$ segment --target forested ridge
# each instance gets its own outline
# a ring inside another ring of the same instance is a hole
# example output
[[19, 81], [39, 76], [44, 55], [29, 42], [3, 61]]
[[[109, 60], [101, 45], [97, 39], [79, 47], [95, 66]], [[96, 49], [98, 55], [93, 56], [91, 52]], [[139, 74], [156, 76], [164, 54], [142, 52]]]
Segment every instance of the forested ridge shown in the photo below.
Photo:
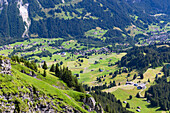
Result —
[[121, 101], [116, 99], [116, 98], [113, 94], [104, 92], [101, 92], [100, 90], [96, 90], [98, 91], [95, 91], [95, 93], [91, 93], [91, 94], [95, 99], [97, 102], [101, 103], [101, 104], [106, 112], [107, 113], [118, 113], [116, 112], [123, 113], [134, 113], [130, 111], [129, 111], [125, 108], [123, 107]]
[[[80, 37], [84, 38], [86, 32], [97, 27], [99, 27], [105, 30], [108, 30], [104, 36], [105, 38], [104, 43], [113, 42], [111, 43], [121, 42], [125, 43], [126, 42], [132, 42], [132, 40], [125, 29], [128, 26], [132, 24], [144, 30], [152, 23], [156, 23], [160, 20], [156, 20], [155, 17], [151, 16], [147, 13], [143, 13], [140, 9], [134, 5], [130, 4], [129, 2], [116, 0], [100, 0], [96, 1], [92, 0], [87, 0], [79, 1], [75, 0], [76, 4], [71, 0], [64, 0], [66, 4], [63, 5], [62, 0], [51, 0], [47, 2], [46, 0], [23, 0], [23, 5], [27, 3], [29, 4], [28, 8], [29, 18], [30, 22], [31, 20], [31, 25], [28, 33], [30, 37], [37, 37], [41, 38], [42, 37], [47, 38], [64, 37]], [[17, 4], [14, 0], [8, 1], [8, 5], [3, 4], [0, 15], [0, 35], [3, 39], [2, 41], [10, 43], [14, 41], [20, 40], [26, 26], [21, 17], [19, 11]], [[129, 15], [134, 15], [138, 16], [138, 20], [136, 21]], [[117, 27], [121, 29], [121, 31], [116, 29], [113, 30], [113, 27]], [[122, 34], [126, 34], [126, 37], [123, 37]], [[162, 9], [167, 9], [166, 7]], [[103, 43], [103, 39], [101, 42]], [[8, 40], [10, 41], [3, 41]]]
[[120, 62], [120, 66], [131, 67], [129, 68], [140, 70], [138, 71], [144, 72], [150, 67], [154, 68], [159, 66], [163, 66], [163, 63], [169, 63], [170, 61], [170, 47], [162, 46], [164, 47], [159, 47], [159, 48], [154, 45], [155, 46], [141, 47], [135, 47], [127, 51], [127, 54], [123, 57], [122, 58]]
[[151, 0], [139, 0], [141, 1], [136, 0], [137, 1], [133, 2], [134, 0], [128, 0], [128, 3], [140, 10], [142, 12], [144, 10], [149, 13], [153, 15], [153, 14], [158, 13], [163, 13], [168, 14], [162, 18], [169, 20], [170, 18], [168, 15], [170, 14], [170, 12], [169, 8], [170, 4], [169, 0], [164, 0], [162, 3], [162, 0], [153, 0], [155, 1]]
[[158, 84], [155, 85], [150, 87], [148, 91], [146, 92], [145, 97], [146, 97], [148, 98], [146, 99], [151, 101], [151, 105], [155, 107], [156, 106], [160, 106], [162, 110], [168, 110], [166, 111], [170, 110], [170, 81], [168, 81], [166, 80], [170, 78], [166, 78], [170, 76], [170, 64], [168, 64], [164, 66], [162, 71], [164, 72], [164, 76], [161, 78], [156, 79], [156, 83]]

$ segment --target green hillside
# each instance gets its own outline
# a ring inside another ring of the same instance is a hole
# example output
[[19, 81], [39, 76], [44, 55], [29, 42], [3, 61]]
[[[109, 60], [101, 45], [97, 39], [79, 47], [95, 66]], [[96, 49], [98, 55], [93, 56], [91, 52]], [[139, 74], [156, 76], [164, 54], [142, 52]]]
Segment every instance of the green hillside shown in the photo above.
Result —
[[[0, 67], [1, 65], [0, 72], [1, 72], [0, 77], [0, 112], [7, 112], [9, 111], [18, 113], [23, 112], [61, 112], [59, 113], [65, 112], [76, 113], [74, 112], [89, 113], [87, 112], [96, 113], [103, 113], [104, 111], [109, 112], [102, 103], [91, 95], [92, 94], [85, 93], [82, 84], [78, 83], [77, 78], [71, 75], [71, 71], [64, 67], [57, 68], [58, 63], [54, 69], [55, 73], [51, 69], [47, 71], [47, 67], [45, 67], [45, 63], [40, 69], [35, 62], [30, 62], [25, 59], [21, 58], [17, 56], [12, 56], [11, 59], [7, 57], [1, 56], [0, 59]], [[107, 104], [110, 106], [114, 105], [116, 107], [112, 108], [114, 111], [132, 113], [125, 108], [117, 101], [109, 100], [111, 104]], [[99, 97], [105, 99], [106, 98], [103, 96]], [[113, 94], [112, 97], [116, 100]]]
[[17, 112], [21, 111], [22, 112], [31, 112], [35, 111], [35, 108], [39, 108], [39, 110], [45, 109], [48, 110], [52, 109], [57, 111], [60, 112], [65, 112], [71, 110], [71, 112], [75, 111], [84, 112], [88, 112], [87, 109], [83, 109], [82, 105], [83, 106], [87, 106], [88, 104], [85, 105], [85, 100], [83, 103], [83, 99], [87, 98], [87, 99], [91, 97], [91, 95], [74, 91], [72, 89], [68, 88], [66, 83], [65, 83], [61, 80], [48, 72], [47, 71], [47, 76], [44, 78], [41, 73], [34, 72], [37, 76], [35, 77], [22, 73], [21, 69], [22, 70], [24, 70], [26, 74], [27, 73], [34, 70], [32, 70], [26, 67], [22, 64], [18, 64], [14, 62], [11, 62], [11, 67], [12, 67], [11, 71], [11, 75], [7, 75], [1, 74], [0, 78], [1, 90], [0, 89], [1, 98], [0, 102], [2, 106], [1, 107], [1, 112], [7, 111], [11, 110], [8, 108], [12, 105], [14, 109], [10, 109]]

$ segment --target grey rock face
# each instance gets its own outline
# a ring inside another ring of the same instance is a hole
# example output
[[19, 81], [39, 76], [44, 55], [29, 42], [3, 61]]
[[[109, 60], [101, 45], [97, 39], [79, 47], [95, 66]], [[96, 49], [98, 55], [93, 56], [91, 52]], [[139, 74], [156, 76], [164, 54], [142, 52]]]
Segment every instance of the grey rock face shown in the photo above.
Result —
[[96, 111], [98, 113], [104, 113], [104, 111], [101, 105], [102, 104], [96, 104], [96, 102], [94, 98], [92, 97], [88, 97], [84, 99], [84, 103], [90, 107], [89, 112], [94, 111]]
[[7, 74], [11, 75], [11, 64], [9, 59], [0, 59], [0, 73], [3, 74]]

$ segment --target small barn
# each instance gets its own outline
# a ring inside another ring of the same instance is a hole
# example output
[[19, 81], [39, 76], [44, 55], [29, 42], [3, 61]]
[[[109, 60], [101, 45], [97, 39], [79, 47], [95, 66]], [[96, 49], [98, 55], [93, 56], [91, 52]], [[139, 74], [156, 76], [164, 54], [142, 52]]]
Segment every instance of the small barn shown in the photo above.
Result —
[[134, 84], [134, 86], [138, 86], [138, 84]]
[[135, 83], [127, 81], [126, 84], [127, 85], [133, 85]]
[[145, 84], [141, 84], [143, 85], [140, 85], [136, 88], [140, 90], [141, 89], [145, 89], [146, 88]]
[[135, 111], [139, 112], [142, 110], [138, 109]]

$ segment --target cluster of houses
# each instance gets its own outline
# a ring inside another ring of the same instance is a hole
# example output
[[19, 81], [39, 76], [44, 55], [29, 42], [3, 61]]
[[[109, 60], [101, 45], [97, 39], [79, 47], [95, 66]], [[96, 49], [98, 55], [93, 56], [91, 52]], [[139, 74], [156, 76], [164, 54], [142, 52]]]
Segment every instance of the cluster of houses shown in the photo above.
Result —
[[1, 47], [0, 46], [0, 51], [5, 50], [9, 50], [14, 48], [9, 44], [10, 45], [5, 45]]
[[125, 85], [132, 85], [136, 86], [138, 90], [143, 89], [147, 88], [146, 87], [146, 84], [143, 83], [139, 84], [129, 81], [127, 81]]
[[170, 37], [170, 34], [162, 34], [158, 35], [154, 35], [149, 38], [145, 40], [142, 41], [144, 42], [139, 42], [135, 44], [139, 44], [143, 46], [152, 45], [156, 43], [159, 43], [157, 44], [162, 43], [170, 43], [170, 39], [169, 41]]
[[[77, 50], [72, 53], [75, 55], [82, 55], [83, 56], [87, 54], [88, 53], [92, 53], [105, 52], [109, 52], [109, 49], [105, 47], [102, 48], [98, 50], [94, 49], [83, 50], [85, 51], [81, 50], [75, 49]], [[64, 48], [63, 46], [60, 46], [59, 49], [70, 50], [72, 50], [72, 48], [66, 49], [68, 48]], [[58, 55], [66, 55], [66, 52], [58, 52], [60, 53], [55, 53]], [[53, 46], [52, 48], [54, 48]]]

